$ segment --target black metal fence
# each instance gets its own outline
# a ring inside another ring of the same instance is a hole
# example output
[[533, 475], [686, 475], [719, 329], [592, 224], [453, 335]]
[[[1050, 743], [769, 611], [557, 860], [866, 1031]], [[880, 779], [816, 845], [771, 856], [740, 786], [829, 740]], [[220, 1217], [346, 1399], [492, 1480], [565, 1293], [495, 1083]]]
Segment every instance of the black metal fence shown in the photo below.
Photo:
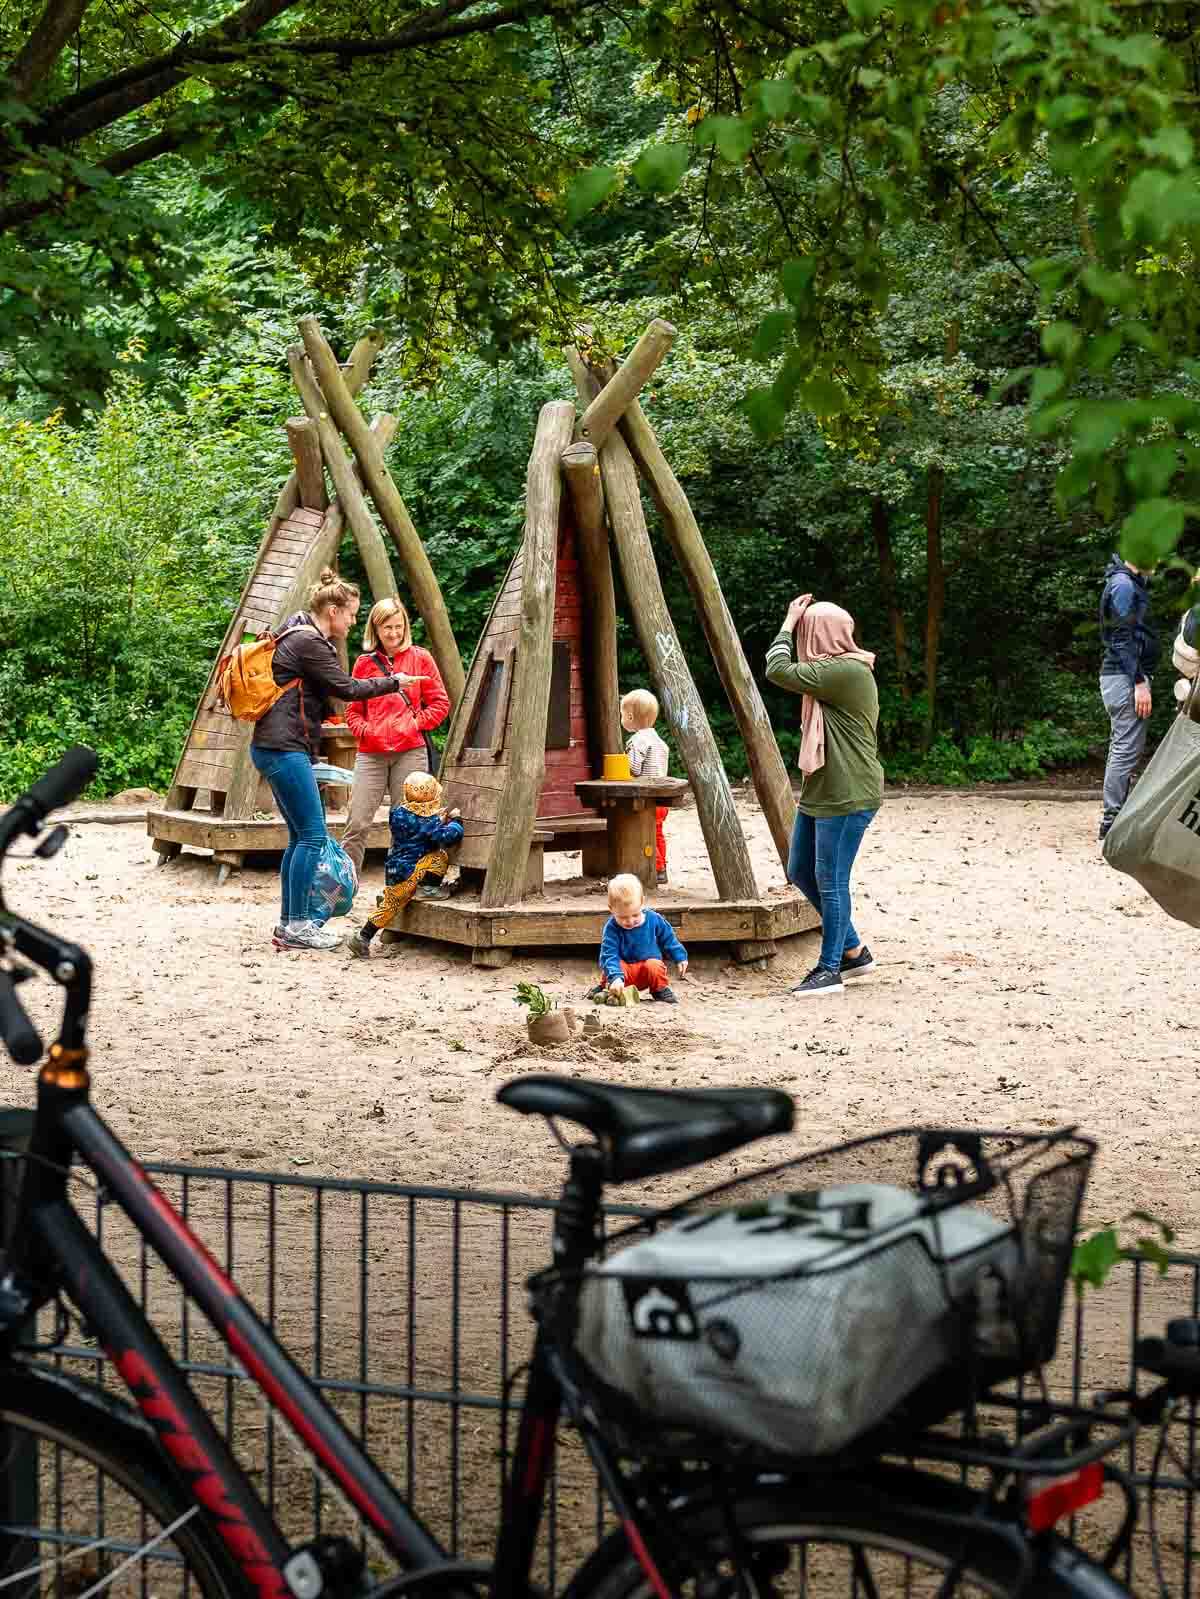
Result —
[[[553, 1201], [516, 1195], [159, 1164], [147, 1168], [299, 1362], [433, 1530], [463, 1559], [487, 1560], [497, 1523], [501, 1480], [520, 1397], [518, 1374], [532, 1347], [522, 1288], [525, 1276], [548, 1261]], [[330, 1488], [117, 1207], [81, 1187], [75, 1201], [256, 1481], [288, 1537], [299, 1542], [321, 1531], [362, 1536], [358, 1521]], [[1123, 1266], [1107, 1289], [1090, 1295], [1066, 1322], [1051, 1382], [1059, 1397], [1078, 1397], [1131, 1382], [1133, 1342], [1174, 1316], [1200, 1314], [1200, 1257], [1183, 1256], [1164, 1280], [1142, 1263]], [[538, 1576], [553, 1595], [607, 1522], [602, 1498], [582, 1452], [564, 1436], [550, 1499], [547, 1533]], [[1176, 1471], [1159, 1518], [1169, 1545], [1172, 1593], [1193, 1599], [1193, 1499]], [[55, 1356], [64, 1366], [119, 1389], [100, 1351], [75, 1333]], [[1148, 1546], [1140, 1533], [1122, 1573], [1137, 1593], [1157, 1593]], [[1150, 1460], [1143, 1444], [1131, 1453], [1128, 1465], [1144, 1478]], [[631, 1207], [611, 1207], [612, 1216], [639, 1214]]]

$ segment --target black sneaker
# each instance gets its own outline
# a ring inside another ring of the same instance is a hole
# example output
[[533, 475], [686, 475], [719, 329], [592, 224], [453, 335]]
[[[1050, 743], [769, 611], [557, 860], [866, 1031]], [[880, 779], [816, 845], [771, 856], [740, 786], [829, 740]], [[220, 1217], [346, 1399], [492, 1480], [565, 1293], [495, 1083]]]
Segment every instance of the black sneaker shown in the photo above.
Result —
[[813, 968], [801, 983], [792, 987], [790, 992], [797, 997], [811, 997], [825, 995], [843, 995], [845, 990], [840, 974], [832, 972], [825, 968], [818, 966]]
[[1106, 818], [1101, 821], [1098, 831], [1098, 841], [1103, 842], [1111, 829], [1114, 819], [1110, 818]]
[[668, 986], [653, 992], [652, 999], [657, 1002], [661, 1002], [671, 1004], [677, 1004], [678, 1000], [672, 989]]
[[875, 969], [875, 963], [868, 947], [864, 944], [858, 956], [853, 957], [843, 954], [840, 969], [840, 976], [844, 980], [865, 975]]

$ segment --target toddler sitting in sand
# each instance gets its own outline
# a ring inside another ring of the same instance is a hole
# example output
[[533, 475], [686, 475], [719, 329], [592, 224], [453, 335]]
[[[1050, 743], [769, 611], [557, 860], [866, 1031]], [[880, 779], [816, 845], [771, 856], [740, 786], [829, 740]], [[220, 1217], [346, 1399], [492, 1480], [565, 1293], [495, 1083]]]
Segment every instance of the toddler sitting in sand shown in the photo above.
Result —
[[673, 1004], [678, 1001], [669, 984], [666, 959], [677, 962], [680, 976], [687, 972], [688, 955], [669, 922], [657, 912], [645, 909], [642, 885], [633, 874], [619, 874], [611, 879], [608, 888], [608, 903], [611, 914], [603, 932], [600, 953], [601, 982], [589, 993], [588, 998], [598, 999], [609, 993], [620, 993], [628, 983], [642, 991], [649, 990], [652, 1000]]

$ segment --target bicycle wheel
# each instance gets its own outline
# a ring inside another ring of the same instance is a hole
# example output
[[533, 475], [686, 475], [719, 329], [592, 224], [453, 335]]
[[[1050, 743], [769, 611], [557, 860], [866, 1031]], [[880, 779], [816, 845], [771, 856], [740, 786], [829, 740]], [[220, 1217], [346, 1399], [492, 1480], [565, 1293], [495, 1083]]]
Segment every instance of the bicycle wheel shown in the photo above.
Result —
[[4, 1599], [87, 1599], [102, 1593], [109, 1599], [245, 1599], [246, 1588], [204, 1516], [165, 1468], [152, 1440], [111, 1396], [45, 1372], [12, 1365], [0, 1371], [0, 1592]]
[[[918, 1510], [880, 1504], [879, 1490], [885, 1484], [889, 1499], [897, 1498], [902, 1484], [919, 1493], [930, 1513], [964, 1512], [967, 1502], [952, 1486], [917, 1474], [885, 1475], [842, 1482], [798, 1481], [792, 1492], [785, 1487], [740, 1500], [731, 1508], [739, 1545], [733, 1553], [725, 1512], [712, 1506], [682, 1513], [672, 1533], [677, 1548], [686, 1552], [690, 1573], [681, 1583], [669, 1578], [672, 1599], [939, 1599], [1002, 1599], [1013, 1592], [1018, 1569], [1015, 1560], [985, 1535], [968, 1535], [930, 1520]], [[571, 1581], [563, 1599], [658, 1599], [632, 1554], [622, 1532], [607, 1538]], [[1055, 1542], [1027, 1591], [1038, 1599], [1129, 1599], [1129, 1591], [1071, 1546]], [[946, 1587], [947, 1575], [962, 1561], [962, 1572], [951, 1587]]]

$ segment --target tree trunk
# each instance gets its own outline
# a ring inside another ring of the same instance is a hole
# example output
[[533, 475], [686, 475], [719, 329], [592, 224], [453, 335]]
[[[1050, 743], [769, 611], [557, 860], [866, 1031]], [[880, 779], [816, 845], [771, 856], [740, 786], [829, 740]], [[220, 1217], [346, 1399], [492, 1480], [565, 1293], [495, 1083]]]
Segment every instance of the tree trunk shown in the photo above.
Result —
[[933, 742], [936, 720], [937, 673], [945, 598], [945, 573], [942, 539], [942, 519], [944, 480], [943, 468], [934, 466], [929, 469], [927, 488], [926, 524], [927, 604], [924, 665], [926, 704], [922, 738], [922, 749], [927, 751]]
[[[927, 484], [926, 527], [927, 599], [925, 646], [925, 685], [927, 701], [922, 737], [922, 749], [927, 750], [932, 744], [936, 726], [937, 673], [945, 602], [946, 577], [942, 540], [945, 473], [942, 467], [934, 466], [929, 469]], [[946, 365], [956, 359], [959, 350], [960, 322], [953, 320], [947, 324], [943, 360]]]
[[562, 454], [564, 475], [575, 515], [585, 608], [585, 633], [588, 643], [589, 734], [594, 747], [590, 752], [599, 771], [599, 756], [620, 752], [624, 744], [620, 722], [615, 591], [597, 449], [585, 439], [571, 444]]
[[899, 591], [895, 558], [891, 540], [889, 514], [887, 504], [879, 495], [872, 500], [871, 517], [879, 567], [881, 587], [889, 617], [896, 659], [896, 669], [898, 685], [901, 696], [906, 702], [911, 700], [910, 662], [906, 623], [899, 601]]

